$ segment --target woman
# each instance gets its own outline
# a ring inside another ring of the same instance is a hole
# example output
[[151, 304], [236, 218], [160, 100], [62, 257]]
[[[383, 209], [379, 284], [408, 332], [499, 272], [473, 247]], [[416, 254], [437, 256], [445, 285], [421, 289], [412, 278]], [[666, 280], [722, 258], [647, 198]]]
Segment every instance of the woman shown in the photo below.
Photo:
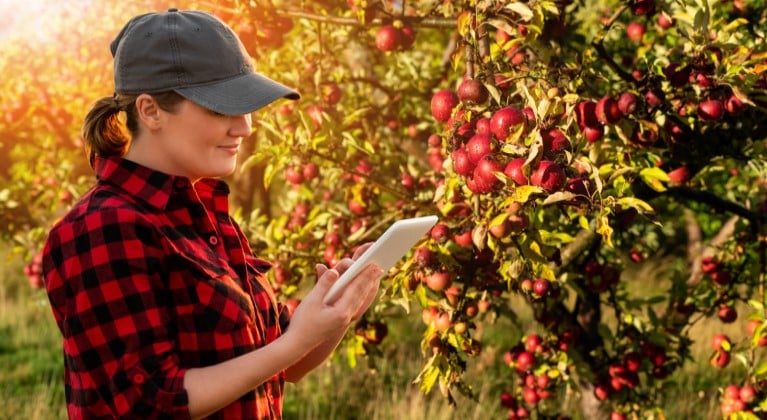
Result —
[[[166, 12], [145, 14], [131, 19], [110, 46], [114, 58], [115, 96], [100, 99], [85, 118], [82, 136], [99, 182], [51, 230], [44, 249], [44, 274], [53, 312], [64, 339], [65, 381], [68, 415], [73, 418], [198, 418], [253, 419], [280, 418], [284, 380], [296, 381], [324, 361], [341, 340], [350, 324], [364, 313], [376, 295], [381, 268], [368, 266], [333, 305], [323, 305], [323, 295], [353, 260], [346, 258], [331, 269], [317, 265], [318, 283], [291, 315], [278, 303], [264, 276], [270, 265], [254, 256], [243, 233], [228, 213], [228, 188], [219, 178], [233, 173], [240, 143], [252, 133], [250, 113], [282, 97], [297, 99], [298, 93], [255, 72], [246, 51], [231, 29], [208, 13], [172, 9]], [[353, 258], [368, 248], [363, 245]]]

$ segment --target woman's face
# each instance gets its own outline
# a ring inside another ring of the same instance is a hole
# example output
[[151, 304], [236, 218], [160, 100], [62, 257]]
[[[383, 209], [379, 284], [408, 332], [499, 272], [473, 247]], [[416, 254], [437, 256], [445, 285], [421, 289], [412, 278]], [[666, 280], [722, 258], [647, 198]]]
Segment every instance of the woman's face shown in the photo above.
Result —
[[214, 178], [226, 176], [232, 173], [236, 169], [237, 156], [242, 140], [251, 134], [251, 115], [228, 116], [215, 113], [188, 100], [183, 100], [173, 112], [161, 111], [161, 124], [148, 136], [144, 136], [132, 146], [141, 149], [139, 163], [157, 170], [173, 175], [185, 176], [194, 181], [203, 178]]

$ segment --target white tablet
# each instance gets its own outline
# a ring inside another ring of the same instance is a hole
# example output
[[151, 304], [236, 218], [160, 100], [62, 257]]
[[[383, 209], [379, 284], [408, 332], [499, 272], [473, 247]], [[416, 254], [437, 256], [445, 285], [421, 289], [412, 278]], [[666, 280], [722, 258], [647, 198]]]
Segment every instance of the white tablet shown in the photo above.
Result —
[[438, 221], [437, 215], [428, 216], [399, 220], [395, 222], [339, 277], [327, 293], [324, 299], [324, 304], [330, 304], [336, 300], [349, 282], [363, 269], [371, 263], [377, 264], [385, 275]]

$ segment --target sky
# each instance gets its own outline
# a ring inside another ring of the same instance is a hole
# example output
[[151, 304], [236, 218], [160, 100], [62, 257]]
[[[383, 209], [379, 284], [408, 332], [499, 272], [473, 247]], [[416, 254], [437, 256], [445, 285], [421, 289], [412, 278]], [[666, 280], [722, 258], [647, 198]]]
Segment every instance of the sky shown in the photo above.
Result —
[[57, 15], [65, 12], [76, 13], [89, 5], [93, 0], [0, 0], [0, 42], [10, 37], [21, 36], [37, 37], [43, 41], [49, 36], [50, 21]]

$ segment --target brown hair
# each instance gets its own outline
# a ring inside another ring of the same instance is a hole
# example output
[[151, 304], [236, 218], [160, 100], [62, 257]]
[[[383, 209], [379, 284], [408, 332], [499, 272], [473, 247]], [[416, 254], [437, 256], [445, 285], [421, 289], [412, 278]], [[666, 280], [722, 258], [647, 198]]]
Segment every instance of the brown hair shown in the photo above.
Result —
[[[86, 153], [91, 167], [94, 167], [95, 156], [123, 156], [128, 148], [132, 139], [139, 134], [139, 127], [135, 102], [138, 95], [117, 94], [114, 96], [104, 97], [96, 101], [84, 119], [82, 130], [82, 135]], [[151, 94], [162, 110], [169, 112], [175, 111], [177, 107], [185, 98], [173, 91]], [[119, 119], [121, 110], [125, 112], [125, 121]]]

